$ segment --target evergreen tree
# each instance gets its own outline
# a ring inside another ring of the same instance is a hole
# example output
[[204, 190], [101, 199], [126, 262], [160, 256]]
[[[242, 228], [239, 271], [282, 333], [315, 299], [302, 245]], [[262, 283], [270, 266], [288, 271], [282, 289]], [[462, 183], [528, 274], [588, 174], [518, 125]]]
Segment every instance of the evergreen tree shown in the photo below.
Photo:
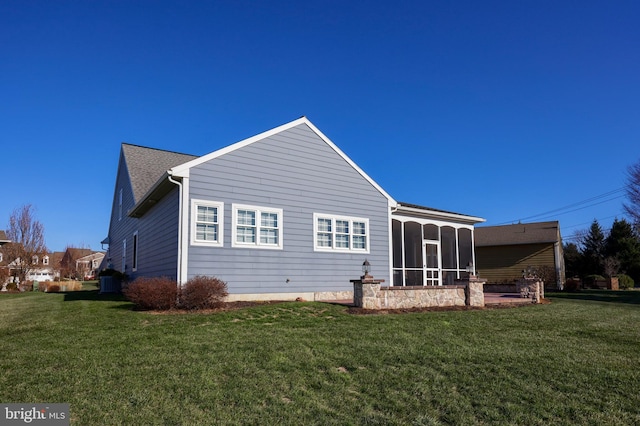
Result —
[[626, 195], [629, 203], [624, 203], [624, 207], [625, 211], [629, 216], [635, 225], [637, 229], [640, 228], [640, 161], [632, 165], [627, 168], [627, 176]]
[[593, 274], [602, 275], [604, 271], [605, 241], [605, 237], [602, 229], [597, 220], [594, 220], [582, 243], [582, 253], [584, 265], [583, 273], [589, 275]]
[[568, 243], [563, 245], [563, 250], [565, 263], [566, 277], [568, 278], [577, 277], [582, 275], [582, 256], [577, 245], [574, 243]]
[[620, 272], [630, 275], [635, 281], [640, 278], [640, 241], [638, 234], [630, 223], [623, 219], [620, 220], [616, 219], [605, 242], [604, 253], [605, 257], [612, 257], [617, 259], [620, 263]]

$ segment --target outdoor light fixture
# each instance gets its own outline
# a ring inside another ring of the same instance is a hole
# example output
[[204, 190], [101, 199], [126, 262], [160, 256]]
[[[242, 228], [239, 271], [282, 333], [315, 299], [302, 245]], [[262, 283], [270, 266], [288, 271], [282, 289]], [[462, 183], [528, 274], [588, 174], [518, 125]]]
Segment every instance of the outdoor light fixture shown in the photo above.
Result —
[[369, 275], [370, 270], [370, 266], [371, 266], [367, 259], [366, 258], [362, 265], [362, 267], [363, 275], [365, 276]]

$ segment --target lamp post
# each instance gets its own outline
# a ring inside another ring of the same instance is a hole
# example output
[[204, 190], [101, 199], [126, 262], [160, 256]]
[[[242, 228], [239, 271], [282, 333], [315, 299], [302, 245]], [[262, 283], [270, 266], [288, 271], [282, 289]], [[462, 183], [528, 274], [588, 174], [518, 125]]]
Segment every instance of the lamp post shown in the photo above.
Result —
[[369, 274], [369, 273], [371, 269], [370, 268], [371, 266], [367, 259], [366, 258], [362, 265], [363, 277], [371, 276]]

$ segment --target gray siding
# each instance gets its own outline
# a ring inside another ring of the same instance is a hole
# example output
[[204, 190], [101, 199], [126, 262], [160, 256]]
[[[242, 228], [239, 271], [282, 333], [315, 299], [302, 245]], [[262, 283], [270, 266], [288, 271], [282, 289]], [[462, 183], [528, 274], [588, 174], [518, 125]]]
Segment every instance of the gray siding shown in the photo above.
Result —
[[[177, 280], [178, 250], [179, 199], [179, 191], [177, 186], [174, 190], [164, 198], [141, 218], [136, 220], [138, 225], [138, 238], [139, 242], [138, 253], [138, 269], [132, 276], [165, 276]], [[133, 256], [132, 247], [129, 251], [129, 256]]]
[[[373, 274], [388, 281], [389, 261], [389, 215], [388, 200], [307, 126], [303, 124], [254, 143], [192, 168], [190, 172], [189, 197], [224, 203], [224, 247], [189, 246], [188, 278], [201, 274], [216, 276], [227, 282], [230, 294], [353, 290], [349, 280], [361, 276], [361, 266], [366, 257], [373, 266]], [[232, 247], [232, 203], [245, 204], [283, 209], [283, 250], [275, 250]], [[313, 246], [313, 213], [369, 218], [369, 254], [357, 253], [315, 252]]]
[[[177, 280], [177, 262], [178, 196], [179, 192], [177, 188], [164, 198], [140, 219], [128, 217], [127, 212], [135, 205], [133, 193], [125, 160], [121, 152], [114, 194], [109, 230], [109, 249], [107, 255], [113, 268], [129, 275], [130, 279], [134, 279], [138, 276], [168, 276]], [[133, 234], [138, 231], [138, 266], [137, 271], [133, 272]], [[122, 258], [123, 242], [126, 238], [127, 245], [126, 260], [126, 267], [122, 269]], [[122, 219], [119, 219], [119, 190], [123, 189], [123, 196]]]

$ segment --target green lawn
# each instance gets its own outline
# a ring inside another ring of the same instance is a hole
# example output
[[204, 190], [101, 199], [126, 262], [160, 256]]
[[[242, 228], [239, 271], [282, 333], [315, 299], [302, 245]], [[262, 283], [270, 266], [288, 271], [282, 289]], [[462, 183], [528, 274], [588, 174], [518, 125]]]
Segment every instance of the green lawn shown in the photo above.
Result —
[[508, 309], [376, 315], [351, 315], [345, 307], [318, 303], [285, 303], [212, 314], [161, 315], [131, 311], [131, 305], [115, 297], [101, 297], [94, 291], [61, 294], [4, 294], [0, 296], [0, 402], [70, 402], [73, 425], [185, 424], [318, 424], [353, 425], [521, 424], [525, 425], [570, 424], [640, 424], [640, 292], [587, 292], [549, 295], [552, 304]]

